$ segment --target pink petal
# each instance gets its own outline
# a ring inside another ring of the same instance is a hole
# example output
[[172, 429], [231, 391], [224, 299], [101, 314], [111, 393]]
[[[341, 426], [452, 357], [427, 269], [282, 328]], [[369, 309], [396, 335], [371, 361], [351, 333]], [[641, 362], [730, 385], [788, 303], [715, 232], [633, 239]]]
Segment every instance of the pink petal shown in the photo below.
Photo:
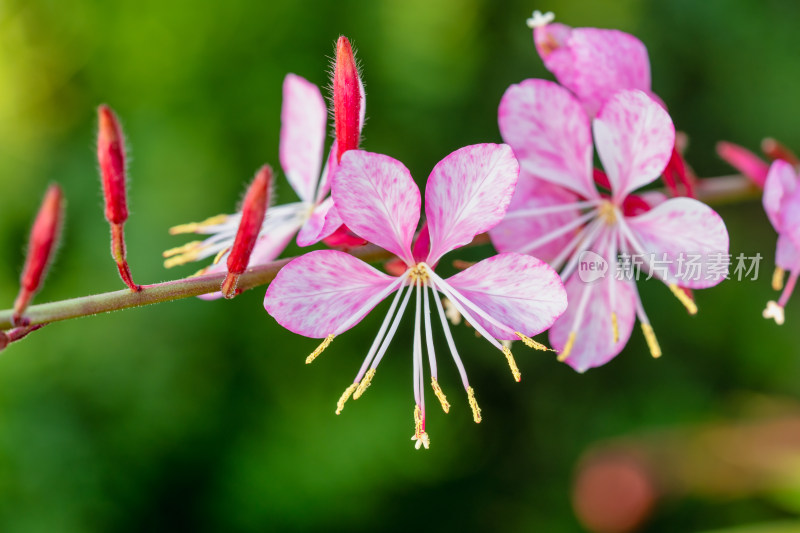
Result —
[[593, 182], [592, 159], [592, 144], [589, 120], [579, 102], [564, 88], [550, 81], [530, 79], [508, 87], [501, 101], [498, 116], [500, 131], [505, 142], [511, 146], [520, 162], [521, 168], [535, 176], [571, 190], [585, 198], [595, 199], [599, 196]]
[[[793, 203], [792, 199], [796, 196], [798, 177], [792, 165], [783, 160], [775, 160], [770, 167], [764, 186], [764, 192], [762, 200], [764, 208], [773, 226], [777, 232], [781, 233], [785, 225], [785, 218], [788, 212], [792, 210]], [[797, 204], [794, 204], [794, 209], [797, 209]]]
[[[566, 312], [555, 323], [549, 331], [549, 338], [553, 348], [560, 352], [564, 350], [574, 326], [576, 333], [575, 340], [566, 362], [581, 374], [590, 368], [603, 365], [620, 353], [629, 340], [635, 321], [635, 298], [632, 287], [626, 282], [606, 278], [590, 283], [584, 283], [578, 276], [572, 275], [566, 283], [567, 297], [570, 303]], [[590, 291], [589, 298], [581, 321], [575, 325], [576, 310], [585, 290]], [[611, 283], [614, 283], [614, 312], [616, 312], [619, 335], [618, 342], [614, 343], [612, 322], [611, 293]]]
[[[339, 334], [358, 323], [382, 298], [366, 309], [362, 309], [364, 305], [384, 291], [383, 299], [394, 290], [386, 292], [397, 279], [384, 274], [360, 260], [346, 253], [332, 250], [319, 250], [308, 253], [293, 260], [284, 267], [268, 287], [264, 302], [265, 310], [284, 327], [296, 333], [309, 337], [321, 338], [331, 334]], [[357, 314], [356, 321], [349, 320]]]
[[[729, 252], [729, 239], [727, 230], [721, 217], [711, 208], [699, 201], [688, 198], [674, 198], [668, 200], [642, 215], [626, 218], [626, 222], [646, 254], [653, 254], [661, 267], [654, 272], [666, 273], [666, 280], [688, 288], [704, 288], [713, 286], [724, 280], [726, 272], [714, 272], [710, 263], [721, 263], [720, 254], [726, 256]], [[701, 255], [700, 263], [705, 266], [699, 272], [689, 269], [687, 262], [691, 255]], [[666, 253], [666, 264], [660, 262]]]
[[643, 92], [626, 90], [617, 93], [606, 102], [593, 122], [594, 138], [598, 153], [612, 187], [612, 193], [615, 201], [620, 201], [629, 193], [657, 179], [664, 170], [671, 157], [675, 139], [675, 130], [671, 119], [665, 110]]
[[448, 155], [434, 167], [427, 182], [425, 211], [430, 235], [430, 251], [428, 261], [432, 266], [448, 251], [471, 242], [475, 235], [485, 232], [501, 221], [510, 202], [519, 173], [519, 165], [509, 146], [486, 143], [463, 147]]
[[650, 66], [647, 50], [643, 43], [632, 35], [616, 30], [589, 28], [575, 28], [568, 34], [559, 50], [543, 58], [546, 67], [555, 75], [559, 82], [572, 91], [584, 105], [589, 115], [594, 116], [605, 101], [611, 97], [616, 91], [626, 89], [637, 89], [647, 92], [651, 90]]
[[738, 145], [723, 141], [719, 141], [716, 147], [718, 155], [725, 161], [751, 180], [758, 186], [763, 188], [769, 170], [769, 166], [766, 162], [750, 151]]
[[[259, 236], [249, 260], [248, 268], [258, 265], [262, 265], [271, 262], [277, 258], [285, 249], [298, 229], [297, 225], [291, 224], [287, 224], [281, 226], [270, 232]], [[212, 265], [206, 269], [204, 273], [207, 274], [227, 272], [227, 259], [228, 253], [226, 252], [217, 263]], [[200, 299], [209, 300], [214, 300], [222, 297], [221, 291], [199, 296]]]
[[[506, 218], [489, 232], [492, 243], [499, 252], [516, 252], [527, 249], [528, 245], [538, 238], [557, 230], [578, 217], [580, 213], [578, 209], [572, 209], [559, 212], [532, 216], [510, 216], [519, 211], [573, 203], [577, 201], [576, 195], [563, 188], [533, 177], [526, 172], [522, 171], [509, 207]], [[530, 251], [529, 254], [549, 262], [553, 260], [573, 238], [573, 234], [565, 234]]]
[[800, 269], [800, 249], [792, 243], [792, 240], [788, 237], [784, 235], [779, 235], [777, 241], [775, 262], [777, 266], [787, 271], [792, 271]]
[[287, 74], [283, 86], [283, 103], [281, 113], [280, 161], [289, 182], [300, 198], [306, 202], [314, 202], [323, 154], [323, 148], [326, 131], [327, 109], [323, 98], [317, 86], [301, 77], [293, 74]]
[[341, 226], [342, 222], [334, 205], [332, 197], [328, 197], [323, 202], [313, 209], [312, 214], [300, 230], [297, 237], [297, 244], [302, 247], [309, 246], [317, 243], [332, 234]]
[[357, 235], [395, 254], [410, 265], [414, 264], [410, 248], [419, 219], [421, 202], [419, 190], [407, 168], [400, 162], [388, 156], [359, 150], [352, 150], [345, 153], [333, 180], [332, 194], [340, 216], [345, 224]]
[[533, 336], [549, 328], [567, 307], [567, 296], [559, 276], [550, 266], [532, 256], [510, 253], [494, 256], [479, 262], [445, 281], [459, 293], [506, 327], [502, 329], [475, 314], [473, 318], [492, 335], [501, 340], [518, 340], [517, 331], [529, 336]]

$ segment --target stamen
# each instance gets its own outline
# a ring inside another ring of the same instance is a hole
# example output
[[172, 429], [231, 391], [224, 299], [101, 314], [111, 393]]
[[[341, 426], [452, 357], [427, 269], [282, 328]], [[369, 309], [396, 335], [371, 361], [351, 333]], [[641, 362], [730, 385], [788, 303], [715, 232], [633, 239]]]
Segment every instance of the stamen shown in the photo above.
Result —
[[425, 449], [429, 449], [430, 441], [428, 434], [424, 431], [424, 418], [422, 414], [422, 411], [419, 405], [415, 405], [414, 415], [415, 425], [415, 433], [410, 440], [415, 441], [415, 449], [419, 449], [424, 446]]
[[335, 336], [334, 334], [329, 334], [315, 350], [306, 358], [305, 363], [308, 364], [312, 363], [331, 343]]
[[203, 247], [199, 246], [194, 249], [188, 252], [170, 258], [164, 261], [164, 268], [171, 268], [177, 266], [183, 265], [196, 260], [199, 259], [200, 252], [203, 250]]
[[566, 261], [574, 256], [579, 254], [584, 248], [580, 250], [575, 250], [580, 244], [587, 247], [591, 245], [589, 241], [585, 239], [585, 236], [597, 226], [603, 223], [600, 219], [596, 219], [577, 231], [575, 235], [570, 242], [566, 245], [555, 259], [550, 262], [551, 267], [557, 271], [559, 271]]
[[445, 396], [436, 378], [432, 377], [431, 385], [437, 398], [440, 402], [443, 410], [445, 413], [449, 413], [450, 405]]
[[527, 26], [532, 29], [545, 26], [550, 23], [556, 18], [553, 12], [547, 12], [543, 14], [539, 11], [535, 10], [530, 18], [529, 17], [526, 21]]
[[616, 312], [611, 312], [611, 322], [613, 334], [613, 342], [616, 344], [619, 340], [618, 317]]
[[373, 378], [376, 372], [376, 368], [373, 367], [369, 369], [365, 376], [358, 385], [352, 398], [355, 400], [359, 399], [361, 396], [370, 385]]
[[474, 394], [474, 390], [472, 387], [468, 387], [467, 390], [469, 404], [473, 414], [473, 419], [475, 423], [480, 423], [482, 419], [481, 416], [481, 410], [478, 405]]
[[201, 229], [207, 228], [211, 226], [216, 226], [225, 223], [230, 215], [221, 214], [216, 216], [211, 217], [199, 223], [188, 223], [174, 226], [169, 229], [169, 234], [173, 235], [189, 233], [196, 233]]
[[504, 346], [503, 345], [502, 350], [504, 355], [505, 355], [515, 381], [520, 382], [521, 380], [521, 374], [511, 351], [508, 347]]
[[445, 314], [447, 318], [453, 326], [457, 326], [462, 322], [462, 317], [457, 308], [451, 303], [449, 299], [445, 297], [442, 302], [445, 310]]
[[597, 216], [597, 210], [592, 210], [555, 230], [539, 238], [528, 244], [519, 251], [519, 253], [527, 254], [539, 247], [552, 241], [561, 236], [570, 232], [579, 227], [588, 221]]
[[557, 360], [560, 362], [564, 362], [569, 356], [571, 352], [575, 342], [576, 338], [576, 332], [572, 331], [569, 335], [568, 339], [561, 353], [558, 355]]
[[784, 282], [785, 270], [780, 267], [776, 267], [773, 274], [772, 281], [772, 286], [773, 290], [778, 291], [782, 290], [784, 286]]
[[[574, 272], [580, 259], [582, 253], [590, 248], [596, 243], [599, 245], [595, 248], [599, 251], [603, 245], [599, 241], [607, 236], [609, 228], [604, 224], [602, 218], [598, 218], [591, 223], [583, 241], [575, 250], [566, 264], [559, 274], [563, 280], [567, 280]], [[613, 272], [608, 271], [607, 276], [612, 276]]]
[[557, 213], [565, 211], [582, 209], [596, 206], [600, 204], [603, 200], [590, 200], [586, 201], [582, 201], [565, 204], [560, 204], [509, 211], [504, 218], [506, 220], [516, 218], [541, 216], [541, 215]]
[[181, 246], [175, 247], [167, 250], [162, 253], [163, 258], [168, 258], [173, 256], [190, 252], [200, 247], [204, 243], [201, 241], [191, 241]]
[[642, 322], [641, 327], [650, 351], [652, 357], [657, 358], [661, 357], [662, 353], [660, 346], [655, 335], [654, 331], [652, 327], [649, 323]]
[[552, 349], [547, 347], [543, 344], [536, 341], [520, 332], [515, 332], [515, 334], [527, 347], [542, 351], [551, 351]]
[[774, 301], [769, 301], [765, 309], [762, 314], [763, 318], [768, 319], [773, 319], [777, 325], [783, 325], [785, 320], [784, 308]]
[[224, 249], [219, 251], [215, 257], [212, 263], [213, 264], [215, 265], [219, 263], [224, 256], [230, 249], [231, 248], [226, 248]]
[[350, 385], [343, 393], [337, 403], [337, 408], [335, 413], [338, 415], [342, 412], [344, 405], [359, 385], [357, 382]]
[[432, 287], [432, 291], [439, 315], [443, 330], [444, 330], [447, 343], [454, 361], [461, 377], [463, 386], [468, 389], [469, 385], [465, 369], [455, 346], [447, 319], [445, 315], [439, 295], [436, 289]]
[[690, 315], [695, 315], [698, 311], [697, 305], [687, 294], [684, 290], [673, 283], [670, 283], [668, 286], [671, 291], [676, 297], [685, 307]]

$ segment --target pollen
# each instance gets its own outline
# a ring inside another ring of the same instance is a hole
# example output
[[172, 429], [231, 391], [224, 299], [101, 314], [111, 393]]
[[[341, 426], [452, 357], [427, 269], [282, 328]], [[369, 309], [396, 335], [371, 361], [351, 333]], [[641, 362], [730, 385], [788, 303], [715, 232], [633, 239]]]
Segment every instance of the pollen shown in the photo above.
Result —
[[481, 416], [481, 411], [475, 398], [474, 390], [471, 386], [467, 388], [468, 400], [469, 404], [473, 414], [473, 419], [475, 423], [480, 423], [482, 419]]
[[784, 285], [784, 277], [785, 273], [784, 269], [780, 267], [776, 267], [773, 274], [772, 281], [772, 286], [773, 290], [778, 291], [782, 290]]
[[342, 412], [344, 405], [346, 402], [357, 388], [360, 383], [353, 383], [343, 392], [340, 398], [337, 403], [336, 415], [338, 415]]
[[552, 350], [543, 344], [536, 341], [525, 335], [520, 332], [515, 332], [515, 334], [527, 347], [542, 351], [549, 351]]
[[650, 351], [652, 357], [657, 358], [661, 357], [662, 353], [660, 346], [655, 335], [654, 331], [652, 327], [649, 323], [642, 323], [641, 327]]
[[539, 27], [545, 26], [550, 23], [555, 19], [555, 15], [551, 12], [542, 13], [537, 10], [533, 12], [531, 17], [526, 20], [527, 26], [532, 29]]
[[353, 396], [354, 399], [359, 399], [370, 385], [373, 378], [377, 369], [371, 367], [359, 384]]
[[443, 410], [445, 413], [449, 413], [450, 405], [437, 380], [434, 376], [431, 381], [431, 385], [437, 398], [440, 402]]
[[216, 215], [198, 223], [190, 223], [174, 226], [169, 229], [169, 234], [173, 235], [189, 233], [194, 233], [203, 228], [219, 225], [227, 221], [229, 215]]
[[619, 336], [618, 317], [616, 312], [611, 312], [611, 323], [613, 335], [613, 342], [616, 344], [619, 340]]
[[423, 284], [427, 283], [429, 279], [429, 274], [425, 264], [420, 263], [415, 266], [411, 268], [408, 275], [410, 280], [414, 283], [419, 282]]
[[669, 284], [669, 288], [673, 294], [685, 307], [690, 315], [695, 315], [698, 311], [697, 305], [688, 295], [683, 289], [673, 283]]
[[569, 356], [571, 352], [575, 342], [576, 338], [576, 332], [571, 332], [563, 349], [561, 353], [558, 355], [557, 360], [560, 362], [564, 362]]
[[165, 268], [170, 268], [191, 262], [197, 259], [200, 253], [205, 247], [201, 241], [193, 241], [184, 245], [167, 250], [163, 252], [162, 257], [167, 258], [164, 262]]
[[331, 334], [326, 337], [318, 347], [306, 358], [305, 363], [309, 364], [313, 362], [331, 343], [335, 336], [334, 334]]
[[774, 301], [769, 301], [765, 309], [761, 315], [766, 319], [773, 319], [777, 325], [783, 325], [785, 320], [784, 308]]
[[521, 374], [511, 351], [508, 347], [504, 346], [502, 350], [507, 360], [508, 364], [510, 368], [515, 381], [520, 382], [521, 380]]
[[410, 440], [415, 441], [415, 448], [419, 449], [424, 446], [425, 449], [429, 449], [430, 441], [428, 434], [424, 431], [424, 418], [419, 405], [415, 405], [414, 413], [415, 429], [415, 433]]

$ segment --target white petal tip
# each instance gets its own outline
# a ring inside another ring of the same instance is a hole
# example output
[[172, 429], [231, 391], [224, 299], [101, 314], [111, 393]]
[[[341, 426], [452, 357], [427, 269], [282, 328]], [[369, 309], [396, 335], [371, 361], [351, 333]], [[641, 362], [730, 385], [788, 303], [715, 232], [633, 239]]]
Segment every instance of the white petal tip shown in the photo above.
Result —
[[554, 12], [548, 12], [544, 13], [544, 14], [537, 10], [535, 10], [530, 18], [526, 19], [526, 23], [529, 28], [534, 29], [538, 27], [542, 27], [554, 21], [555, 17]]

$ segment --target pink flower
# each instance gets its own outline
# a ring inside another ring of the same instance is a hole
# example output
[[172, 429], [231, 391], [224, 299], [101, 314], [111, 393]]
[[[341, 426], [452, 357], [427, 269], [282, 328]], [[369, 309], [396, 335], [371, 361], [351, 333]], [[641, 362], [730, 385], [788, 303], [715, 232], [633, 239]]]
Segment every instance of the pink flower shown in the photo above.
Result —
[[[776, 269], [773, 279], [773, 289], [783, 291], [778, 301], [769, 301], [763, 313], [764, 318], [772, 318], [780, 326], [784, 321], [784, 308], [795, 287], [800, 270], [800, 187], [798, 187], [798, 172], [789, 162], [779, 159], [774, 161], [770, 167], [764, 186], [763, 205], [770, 221], [778, 234], [776, 254]], [[790, 275], [785, 287], [783, 285], [784, 272], [788, 270]]]
[[452, 356], [459, 371], [476, 422], [480, 422], [480, 412], [450, 332], [439, 293], [443, 294], [489, 343], [506, 356], [516, 380], [521, 377], [510, 351], [501, 341], [521, 338], [529, 347], [545, 348], [529, 338], [548, 328], [566, 308], [566, 294], [556, 272], [538, 259], [518, 254], [500, 254], [480, 262], [445, 280], [435, 273], [435, 266], [444, 254], [467, 243], [500, 222], [507, 209], [520, 170], [508, 145], [481, 144], [460, 148], [435, 165], [427, 183], [425, 210], [427, 228], [411, 246], [420, 217], [421, 196], [407, 168], [388, 156], [360, 151], [347, 152], [333, 180], [333, 196], [343, 222], [357, 235], [399, 256], [406, 268], [399, 276], [390, 276], [345, 253], [331, 250], [313, 251], [286, 264], [269, 287], [264, 301], [266, 310], [284, 327], [303, 336], [326, 339], [306, 360], [310, 363], [335, 337], [359, 323], [380, 302], [396, 291], [388, 312], [355, 379], [340, 398], [336, 411], [338, 415], [349, 397], [359, 398], [369, 385], [414, 293], [414, 316], [413, 361], [416, 447], [428, 446], [425, 417], [422, 324], [423, 320], [432, 387], [445, 412], [450, 408], [438, 382], [432, 333], [431, 306], [437, 311]]
[[[287, 179], [299, 198], [298, 202], [269, 207], [248, 265], [267, 263], [277, 258], [297, 233], [296, 243], [300, 246], [309, 246], [336, 234], [337, 244], [351, 245], [355, 242], [348, 236], [332, 200], [328, 195], [332, 176], [343, 153], [357, 145], [365, 114], [365, 98], [363, 85], [356, 69], [351, 48], [346, 38], [340, 37], [337, 47], [337, 58], [334, 73], [334, 104], [337, 139], [331, 146], [325, 167], [322, 168], [328, 110], [318, 87], [300, 76], [288, 73], [283, 84], [283, 103], [281, 115], [280, 160]], [[240, 212], [233, 215], [219, 215], [198, 223], [184, 224], [171, 228], [170, 234], [197, 233], [209, 237], [164, 252], [166, 268], [214, 256], [214, 263], [199, 273], [224, 272], [226, 260], [234, 241], [241, 217]], [[353, 88], [357, 88], [360, 98], [353, 98]], [[353, 132], [357, 123], [359, 131]], [[339, 143], [338, 135], [344, 136]], [[338, 149], [339, 144], [347, 148]]]
[[[646, 264], [652, 276], [664, 281], [692, 313], [697, 307], [683, 288], [703, 288], [718, 284], [728, 272], [704, 272], [695, 280], [682, 271], [681, 254], [728, 255], [728, 233], [719, 215], [703, 203], [689, 198], [666, 199], [659, 193], [630, 194], [658, 178], [670, 158], [674, 144], [674, 130], [671, 119], [663, 107], [639, 90], [619, 91], [604, 103], [592, 123], [581, 104], [570, 92], [553, 82], [531, 79], [508, 88], [499, 107], [499, 126], [503, 137], [520, 161], [521, 176], [506, 218], [489, 233], [498, 251], [529, 253], [549, 260], [556, 269], [561, 269], [571, 305], [550, 331], [550, 339], [563, 359], [580, 372], [605, 363], [618, 354], [627, 343], [637, 316], [654, 357], [662, 354], [634, 283], [625, 279], [615, 279], [618, 255], [665, 258], [665, 269]], [[604, 277], [586, 284], [575, 274], [583, 255], [609, 267]], [[598, 155], [605, 168], [609, 195], [602, 193], [596, 188], [593, 169], [592, 130]]]

